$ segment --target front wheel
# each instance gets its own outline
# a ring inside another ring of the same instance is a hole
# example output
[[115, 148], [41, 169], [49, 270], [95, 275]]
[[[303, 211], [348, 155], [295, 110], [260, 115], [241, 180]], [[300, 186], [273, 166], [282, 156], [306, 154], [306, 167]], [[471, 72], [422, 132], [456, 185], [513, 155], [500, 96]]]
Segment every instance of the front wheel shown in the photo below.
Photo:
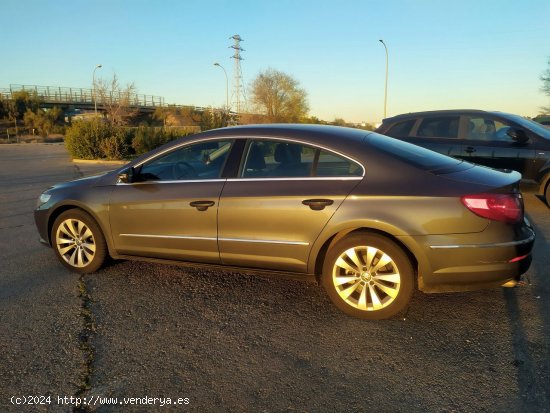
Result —
[[51, 233], [52, 245], [57, 256], [63, 265], [75, 272], [82, 273], [90, 273], [99, 269], [105, 261], [107, 254], [106, 242], [98, 224], [88, 213], [78, 209], [73, 209], [62, 213], [54, 222]]
[[359, 318], [376, 320], [390, 318], [402, 313], [408, 306], [414, 289], [414, 271], [409, 257], [396, 243], [385, 237], [377, 234], [357, 233], [348, 236], [339, 241], [328, 251], [323, 268], [322, 283], [329, 297], [336, 306], [345, 313]]

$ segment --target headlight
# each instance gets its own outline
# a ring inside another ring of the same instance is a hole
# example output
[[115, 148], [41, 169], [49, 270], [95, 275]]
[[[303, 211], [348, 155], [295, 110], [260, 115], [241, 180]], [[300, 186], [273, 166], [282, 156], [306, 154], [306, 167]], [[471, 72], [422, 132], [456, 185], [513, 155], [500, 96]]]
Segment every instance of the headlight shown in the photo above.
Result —
[[51, 194], [43, 193], [39, 196], [37, 204], [37, 206], [39, 206], [47, 202], [48, 202], [51, 197]]

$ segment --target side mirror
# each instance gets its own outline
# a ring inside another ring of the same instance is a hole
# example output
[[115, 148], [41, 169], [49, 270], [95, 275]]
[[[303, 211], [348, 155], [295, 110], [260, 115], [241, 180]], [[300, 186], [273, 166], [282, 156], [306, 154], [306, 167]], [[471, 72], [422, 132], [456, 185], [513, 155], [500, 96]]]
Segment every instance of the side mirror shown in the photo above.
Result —
[[522, 144], [527, 143], [529, 139], [527, 135], [523, 129], [519, 129], [511, 127], [506, 131], [507, 135], [511, 137], [516, 143]]
[[134, 169], [135, 168], [132, 167], [125, 169], [118, 174], [118, 179], [117, 183], [132, 183], [134, 178]]

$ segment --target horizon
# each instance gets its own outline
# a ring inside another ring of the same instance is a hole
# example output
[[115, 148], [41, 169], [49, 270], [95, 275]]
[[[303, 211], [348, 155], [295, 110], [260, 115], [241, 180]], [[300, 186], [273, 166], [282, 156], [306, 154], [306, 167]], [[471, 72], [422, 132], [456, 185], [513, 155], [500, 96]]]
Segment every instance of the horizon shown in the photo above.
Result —
[[[453, 9], [456, 3], [424, 0], [379, 2], [371, 1], [280, 1], [276, 4], [250, 1], [231, 2], [220, 0], [207, 3], [195, 0], [182, 2], [167, 0], [153, 4], [146, 1], [107, 0], [73, 2], [26, 0], [3, 0], [2, 14], [13, 17], [4, 22], [4, 31], [16, 35], [0, 47], [3, 56], [9, 56], [0, 67], [0, 87], [15, 84], [91, 88], [93, 70], [97, 64], [103, 65], [96, 72], [96, 79], [110, 79], [116, 73], [122, 85], [134, 83], [138, 94], [162, 96], [166, 103], [218, 108], [225, 104], [225, 75], [214, 63], [219, 62], [227, 71], [231, 95], [233, 70], [231, 35], [238, 34], [243, 38], [242, 69], [245, 85], [268, 67], [292, 75], [308, 93], [309, 115], [330, 122], [339, 117], [350, 123], [379, 123], [383, 116], [386, 54], [378, 39], [383, 39], [389, 50], [389, 68], [387, 117], [409, 112], [463, 108], [503, 111], [533, 117], [549, 102], [541, 90], [540, 76], [548, 66], [550, 29], [546, 18], [550, 13], [550, 1], [528, 0], [520, 5], [510, 0], [477, 2], [468, 0]], [[22, 18], [31, 29], [21, 30]]]

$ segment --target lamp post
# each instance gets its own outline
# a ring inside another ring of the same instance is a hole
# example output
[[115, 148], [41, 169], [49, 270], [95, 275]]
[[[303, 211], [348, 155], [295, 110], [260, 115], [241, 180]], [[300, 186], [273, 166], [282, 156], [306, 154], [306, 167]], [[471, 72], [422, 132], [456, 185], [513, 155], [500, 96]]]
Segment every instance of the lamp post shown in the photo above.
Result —
[[228, 92], [228, 80], [227, 73], [223, 66], [216, 62], [215, 64], [214, 62], [214, 66], [216, 66], [220, 67], [223, 71], [225, 75], [226, 81], [226, 110], [229, 111]]
[[382, 39], [378, 40], [383, 44], [386, 54], [386, 67], [385, 86], [384, 106], [384, 118], [386, 118], [387, 100], [387, 95], [388, 75], [388, 60], [389, 62], [388, 53], [388, 49], [385, 43]]
[[94, 107], [95, 117], [97, 117], [97, 104], [95, 88], [95, 73], [98, 68], [102, 68], [102, 64], [97, 64], [93, 71], [93, 91], [92, 89], [93, 95]]

